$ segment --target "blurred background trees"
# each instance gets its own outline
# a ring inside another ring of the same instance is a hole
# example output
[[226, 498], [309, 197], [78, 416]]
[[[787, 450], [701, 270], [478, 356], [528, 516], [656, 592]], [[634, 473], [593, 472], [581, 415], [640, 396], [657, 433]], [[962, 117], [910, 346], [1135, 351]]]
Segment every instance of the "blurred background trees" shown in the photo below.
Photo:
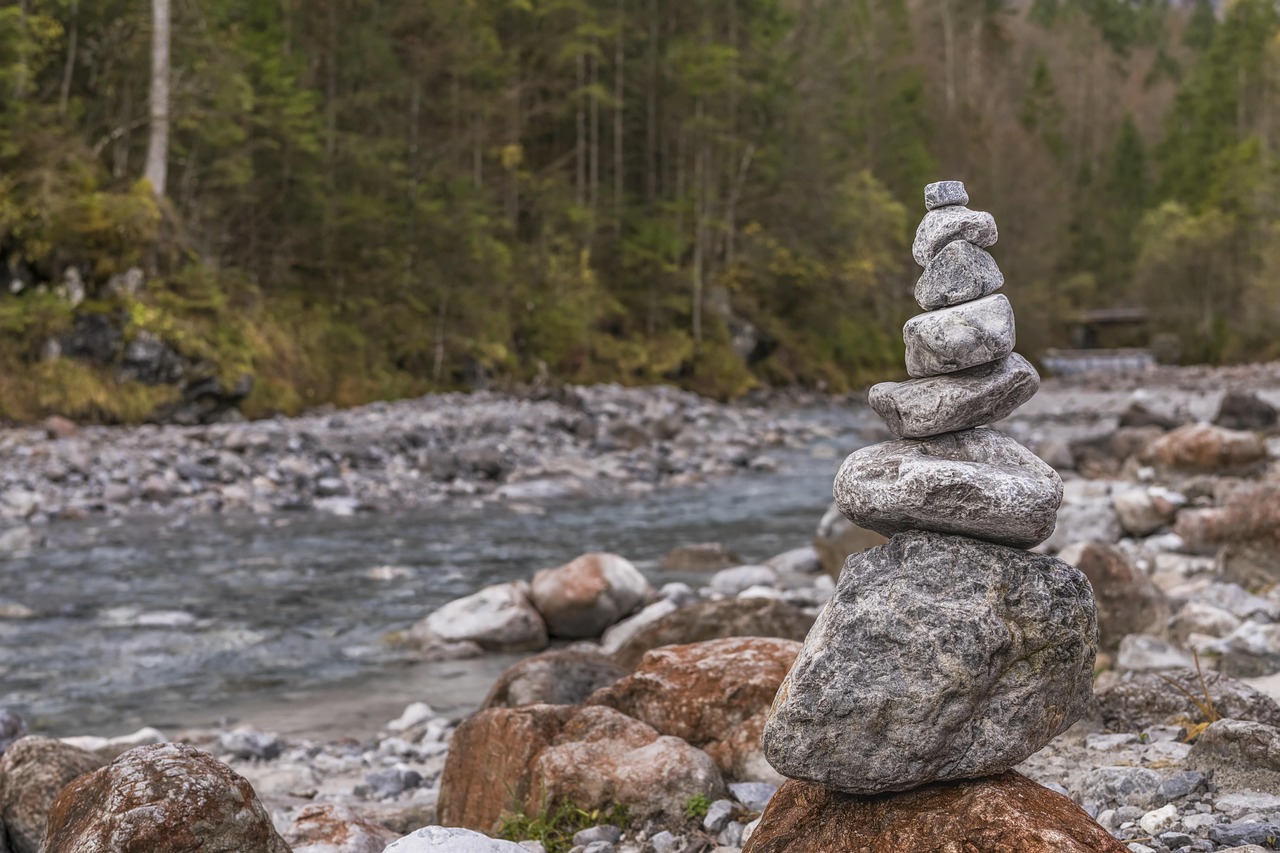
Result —
[[[727, 397], [764, 382], [842, 390], [901, 372], [900, 324], [913, 310], [909, 243], [926, 181], [959, 177], [1002, 226], [996, 252], [1017, 303], [1025, 353], [1066, 341], [1081, 308], [1143, 307], [1153, 319], [1146, 333], [1175, 333], [1189, 361], [1280, 357], [1280, 215], [1273, 153], [1280, 122], [1280, 18], [1271, 0], [625, 0], [3, 0], [0, 20], [0, 416], [33, 417], [52, 411], [111, 420], [141, 418], [170, 391], [138, 389], [119, 369], [125, 346], [147, 332], [200, 372], [226, 381], [252, 374], [251, 414], [541, 377], [573, 381], [672, 382]], [[93, 315], [120, 328], [121, 347], [96, 360], [68, 356], [65, 341]], [[153, 73], [157, 22], [168, 28], [167, 150], [158, 173]]]

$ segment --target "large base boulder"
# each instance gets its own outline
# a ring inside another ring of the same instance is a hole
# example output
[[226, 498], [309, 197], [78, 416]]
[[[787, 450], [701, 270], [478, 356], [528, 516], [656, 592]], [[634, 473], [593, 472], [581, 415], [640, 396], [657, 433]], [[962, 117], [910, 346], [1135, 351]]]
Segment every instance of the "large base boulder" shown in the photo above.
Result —
[[802, 781], [789, 781], [775, 794], [742, 853], [986, 853], [1126, 853], [1127, 848], [1114, 839], [1071, 800], [1010, 771], [1001, 775], [972, 781], [933, 784], [898, 794], [867, 797], [844, 795]]
[[6, 828], [11, 853], [40, 853], [51, 806], [65, 786], [77, 778], [100, 767], [102, 762], [85, 751], [57, 740], [36, 736], [27, 736], [16, 741], [5, 751], [0, 763], [0, 824]]
[[50, 810], [45, 853], [270, 853], [289, 853], [290, 848], [277, 833], [266, 810], [247, 781], [212, 756], [184, 744], [168, 743], [137, 748], [124, 754], [109, 765], [77, 780], [62, 791]]
[[766, 757], [781, 774], [857, 795], [899, 791], [938, 780], [980, 777], [1012, 768], [1080, 718], [1092, 700], [1097, 623], [1092, 593], [1085, 575], [1060, 560], [962, 537], [915, 532], [897, 535], [886, 545], [849, 558], [833, 599], [827, 604], [778, 692], [762, 739]]
[[636, 672], [589, 697], [588, 704], [609, 706], [644, 722], [662, 734], [679, 737], [711, 755], [726, 778], [738, 780], [773, 779], [776, 773], [765, 761], [759, 744], [767, 714], [778, 688], [802, 646], [796, 641], [768, 638], [729, 638], [682, 646], [667, 646], [647, 653]]

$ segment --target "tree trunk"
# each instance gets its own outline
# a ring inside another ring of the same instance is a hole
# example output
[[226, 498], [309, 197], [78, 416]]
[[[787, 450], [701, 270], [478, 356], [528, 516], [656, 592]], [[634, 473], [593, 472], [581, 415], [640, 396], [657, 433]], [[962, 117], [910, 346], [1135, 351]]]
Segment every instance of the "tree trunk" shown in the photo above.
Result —
[[144, 175], [157, 197], [164, 197], [166, 190], [169, 126], [170, 31], [170, 0], [152, 0], [153, 20], [150, 96], [150, 129]]

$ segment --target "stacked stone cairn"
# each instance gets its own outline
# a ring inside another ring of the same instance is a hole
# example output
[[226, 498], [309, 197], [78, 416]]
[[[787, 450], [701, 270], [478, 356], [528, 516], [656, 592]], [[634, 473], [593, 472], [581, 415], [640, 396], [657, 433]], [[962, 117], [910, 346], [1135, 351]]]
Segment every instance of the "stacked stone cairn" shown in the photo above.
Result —
[[[1082, 572], [1054, 558], [1026, 551], [1052, 534], [1064, 488], [1056, 472], [1020, 444], [986, 424], [1006, 417], [1035, 394], [1041, 380], [1032, 365], [1014, 352], [1014, 319], [1000, 270], [986, 249], [998, 239], [992, 215], [969, 209], [963, 183], [948, 180], [925, 188], [926, 214], [914, 238], [913, 257], [925, 268], [914, 292], [923, 312], [904, 326], [908, 382], [878, 384], [870, 390], [870, 404], [899, 439], [860, 449], [845, 460], [833, 488], [840, 509], [852, 522], [892, 538], [887, 544], [848, 557], [832, 599], [812, 629], [774, 701], [762, 741], [767, 759], [783, 775], [810, 783], [807, 803], [825, 795], [882, 795], [942, 782], [992, 777], [1010, 770], [1078, 720], [1091, 701], [1098, 626], [1092, 589]], [[766, 811], [759, 830], [765, 838], [771, 814]], [[761, 843], [757, 849], [806, 849]]]

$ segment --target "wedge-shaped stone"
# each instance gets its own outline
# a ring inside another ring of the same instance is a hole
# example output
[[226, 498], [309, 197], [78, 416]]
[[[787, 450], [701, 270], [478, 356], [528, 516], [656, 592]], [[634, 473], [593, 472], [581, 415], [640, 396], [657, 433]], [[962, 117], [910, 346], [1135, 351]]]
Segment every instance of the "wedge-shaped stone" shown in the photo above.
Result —
[[990, 213], [972, 210], [964, 206], [946, 206], [927, 212], [918, 227], [912, 249], [915, 260], [923, 267], [948, 244], [958, 240], [970, 242], [984, 249], [996, 243], [998, 232], [994, 218]]
[[920, 378], [950, 373], [1000, 359], [1012, 352], [1015, 342], [1015, 328], [1013, 311], [1007, 299], [1000, 293], [977, 300], [915, 316], [904, 325], [903, 336], [906, 349], [906, 366], [910, 377]]
[[993, 257], [986, 251], [966, 241], [955, 241], [944, 247], [928, 264], [915, 289], [915, 299], [924, 310], [929, 311], [966, 302], [992, 294], [1004, 285], [1004, 277]]
[[1005, 418], [1034, 395], [1039, 388], [1040, 378], [1035, 368], [1020, 355], [1012, 354], [997, 361], [942, 376], [923, 378], [900, 383], [879, 383], [869, 390], [869, 403], [894, 434], [904, 438], [922, 438], [984, 425]]
[[959, 181], [949, 180], [927, 184], [924, 191], [927, 211], [943, 207], [957, 205], [968, 205], [969, 197], [963, 182]]
[[1057, 559], [964, 538], [917, 531], [896, 536], [887, 544], [849, 557], [834, 596], [823, 611], [774, 699], [763, 735], [765, 757], [781, 774], [847, 793], [870, 794], [911, 789], [930, 782], [979, 777], [1004, 772], [1044, 746], [1082, 715], [1091, 701], [1097, 625], [1091, 588], [1083, 573]]
[[977, 428], [921, 440], [903, 439], [860, 449], [846, 459], [835, 479], [834, 495], [844, 515], [856, 524], [888, 536], [914, 529], [956, 534], [1019, 548], [1030, 548], [1051, 536], [1064, 489], [1060, 478], [1052, 468], [1014, 440], [991, 428]]

